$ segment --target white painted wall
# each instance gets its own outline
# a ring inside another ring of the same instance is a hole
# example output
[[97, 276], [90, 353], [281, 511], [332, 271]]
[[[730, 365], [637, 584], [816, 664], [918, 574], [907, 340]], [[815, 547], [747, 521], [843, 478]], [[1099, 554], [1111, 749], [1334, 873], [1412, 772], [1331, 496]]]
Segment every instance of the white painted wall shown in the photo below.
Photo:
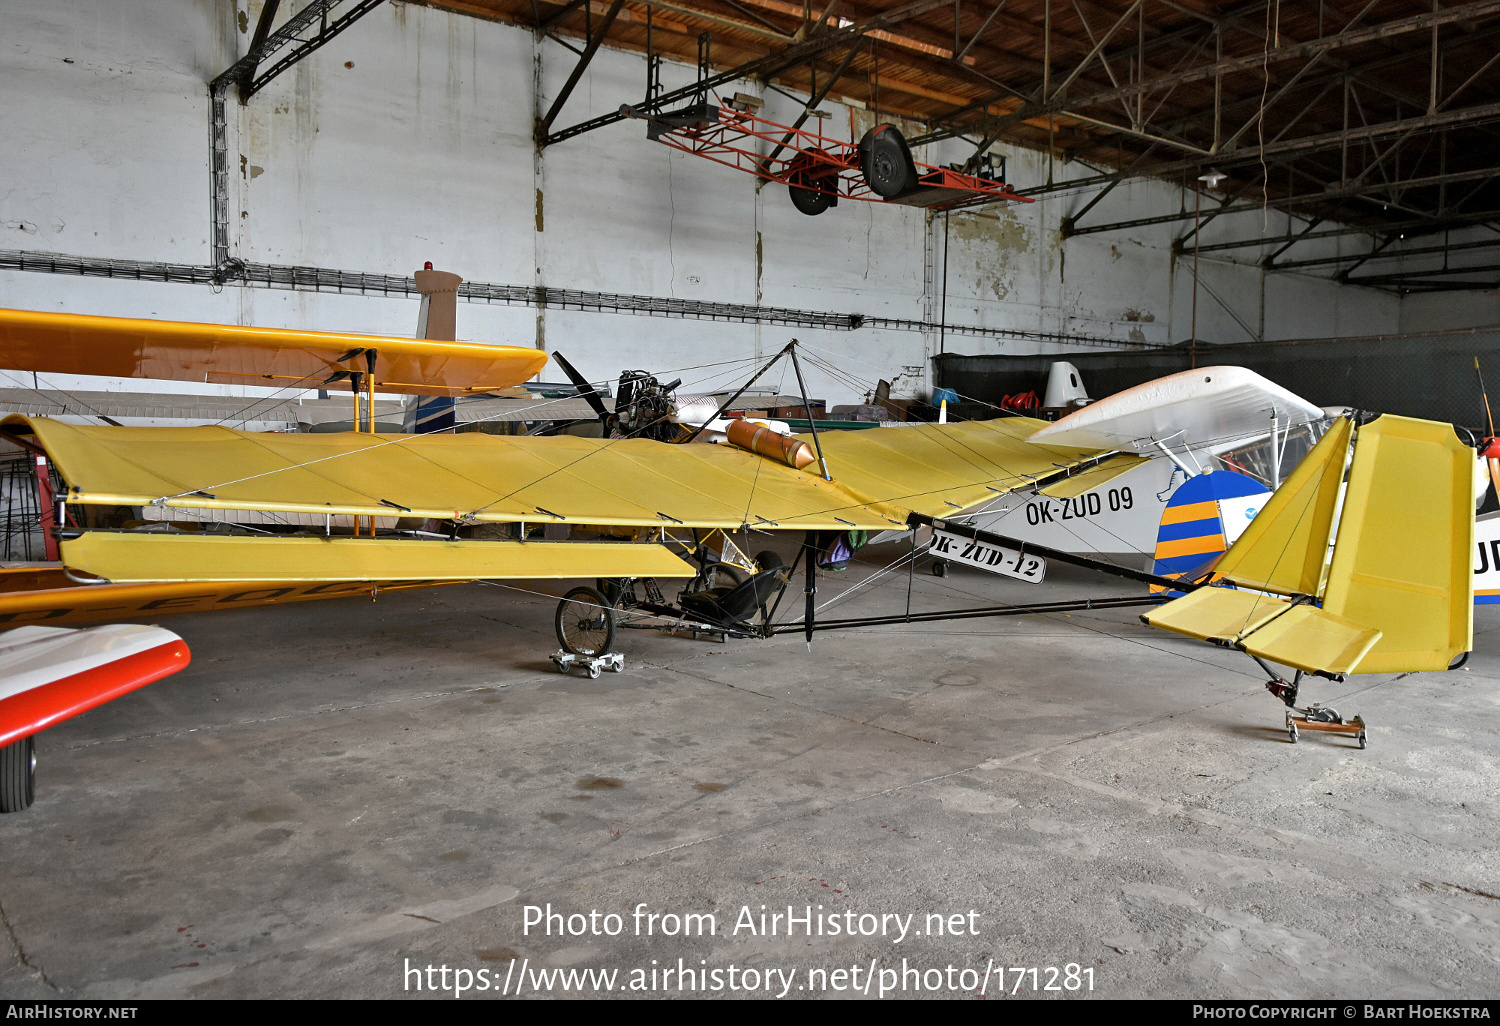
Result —
[[[537, 159], [529, 136], [535, 111], [548, 105], [572, 68], [573, 54], [522, 29], [391, 0], [244, 105], [229, 103], [235, 255], [251, 261], [406, 275], [427, 259], [470, 279], [935, 320], [942, 306], [944, 218], [901, 207], [848, 202], [813, 219], [794, 211], [782, 188], [646, 140], [644, 125], [627, 121], [555, 146]], [[245, 49], [261, 0], [0, 1], [0, 248], [199, 264], [209, 261], [208, 81]], [[1187, 222], [1062, 241], [1057, 227], [1091, 192], [953, 216], [947, 227], [947, 319], [954, 323], [1166, 343], [1189, 337], [1193, 291], [1190, 264], [1173, 259], [1169, 246]], [[459, 307], [462, 337], [563, 350], [591, 376], [610, 377], [626, 366], [675, 371], [705, 387], [730, 383], [747, 362], [797, 336], [843, 369], [845, 377], [811, 368], [812, 391], [837, 403], [858, 398], [858, 379], [895, 378], [898, 392], [924, 392], [936, 334], [889, 330], [829, 331], [467, 304]], [[0, 271], [0, 304], [17, 307], [266, 325], [411, 334], [416, 300], [101, 280]], [[1197, 334], [1212, 341], [1394, 332], [1403, 326], [1401, 302], [1391, 296], [1288, 274], [1262, 279], [1255, 266], [1203, 258]], [[645, 84], [641, 55], [602, 50], [557, 122], [564, 126], [640, 98]], [[1136, 182], [1115, 190], [1089, 217], [1107, 221], [1168, 213], [1193, 200], [1161, 182]], [[1056, 346], [947, 334], [948, 352], [1035, 352]], [[1013, 149], [1009, 179], [1023, 188], [1047, 180], [1046, 156]], [[867, 112], [828, 103], [830, 134], [859, 133], [873, 121]], [[771, 92], [765, 116], [789, 123], [797, 104]], [[918, 157], [939, 164], [968, 155], [950, 143]], [[1094, 171], [1076, 164], [1051, 168], [1054, 177], [1084, 177]], [[1204, 231], [1205, 244], [1235, 227], [1226, 216]], [[1262, 225], [1271, 236], [1286, 231], [1286, 219], [1272, 212]], [[668, 65], [666, 87], [687, 82], [691, 70]], [[1252, 250], [1233, 254], [1250, 265], [1262, 254]]]

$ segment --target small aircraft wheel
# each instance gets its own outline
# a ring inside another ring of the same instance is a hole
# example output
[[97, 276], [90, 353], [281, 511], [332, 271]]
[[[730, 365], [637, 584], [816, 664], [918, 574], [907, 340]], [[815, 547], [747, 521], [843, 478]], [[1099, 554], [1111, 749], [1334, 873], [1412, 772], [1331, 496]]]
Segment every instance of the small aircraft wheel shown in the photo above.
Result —
[[590, 657], [602, 655], [611, 650], [615, 635], [615, 613], [606, 601], [595, 589], [580, 586], [568, 592], [558, 605], [555, 616], [555, 630], [560, 645], [567, 651], [582, 656]]
[[1291, 743], [1295, 744], [1298, 743], [1299, 737], [1298, 729], [1295, 723], [1288, 724], [1288, 732]]
[[939, 559], [933, 562], [931, 569], [932, 575], [936, 577], [946, 577], [949, 569], [947, 561]]
[[0, 813], [20, 812], [30, 807], [34, 800], [34, 774], [36, 762], [32, 737], [28, 737], [0, 749]]

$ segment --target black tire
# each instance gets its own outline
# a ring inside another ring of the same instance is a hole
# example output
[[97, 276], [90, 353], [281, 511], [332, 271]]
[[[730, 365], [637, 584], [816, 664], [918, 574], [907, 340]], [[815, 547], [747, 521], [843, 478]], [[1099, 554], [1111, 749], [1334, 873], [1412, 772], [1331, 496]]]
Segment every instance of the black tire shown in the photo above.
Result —
[[555, 630], [561, 648], [577, 655], [589, 657], [601, 656], [611, 651], [615, 637], [615, 613], [606, 600], [595, 589], [580, 586], [568, 592], [560, 602], [555, 613]]
[[934, 561], [931, 568], [931, 572], [933, 576], [941, 578], [948, 576], [948, 564], [945, 560], [939, 559]]
[[788, 186], [790, 198], [794, 206], [805, 215], [815, 216], [837, 205], [838, 174], [815, 158], [827, 156], [821, 150], [812, 150], [797, 158], [788, 168], [791, 181]]
[[745, 582], [747, 576], [739, 567], [723, 562], [711, 562], [691, 581], [686, 591], [697, 592], [718, 588], [734, 588]]
[[793, 185], [788, 186], [791, 201], [795, 208], [805, 215], [815, 216], [825, 211], [834, 205], [836, 197], [824, 192], [819, 192]]
[[33, 804], [35, 792], [34, 779], [35, 760], [33, 738], [28, 737], [0, 749], [0, 814], [24, 811]]
[[889, 199], [907, 192], [916, 185], [915, 167], [906, 140], [894, 126], [884, 124], [876, 126], [866, 133], [859, 145], [863, 177], [870, 189], [883, 198]]

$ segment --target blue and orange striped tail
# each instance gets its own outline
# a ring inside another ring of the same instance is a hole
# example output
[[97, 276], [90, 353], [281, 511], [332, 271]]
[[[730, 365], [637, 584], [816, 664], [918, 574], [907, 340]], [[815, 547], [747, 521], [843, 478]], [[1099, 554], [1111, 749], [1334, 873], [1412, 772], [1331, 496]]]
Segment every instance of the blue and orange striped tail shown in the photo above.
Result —
[[[1178, 488], [1164, 509], [1155, 547], [1153, 571], [1156, 575], [1173, 579], [1197, 580], [1209, 571], [1243, 529], [1242, 523], [1226, 529], [1223, 501], [1270, 494], [1260, 481], [1232, 471], [1216, 471], [1191, 478]], [[1173, 598], [1181, 597], [1184, 593], [1153, 585], [1151, 593]], [[1246, 503], [1230, 502], [1238, 510], [1243, 510]]]

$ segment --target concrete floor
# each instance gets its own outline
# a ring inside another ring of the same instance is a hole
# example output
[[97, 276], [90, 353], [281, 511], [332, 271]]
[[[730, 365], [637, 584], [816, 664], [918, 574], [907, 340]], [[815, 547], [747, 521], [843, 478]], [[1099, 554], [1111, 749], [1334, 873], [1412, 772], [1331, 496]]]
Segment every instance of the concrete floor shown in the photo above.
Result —
[[[6, 859], [0, 865], [0, 993], [7, 997], [402, 996], [405, 966], [490, 971], [497, 987], [509, 970], [620, 969], [616, 989], [661, 966], [792, 972], [789, 997], [818, 969], [881, 970], [1041, 966], [1092, 968], [1095, 995], [1113, 997], [1500, 997], [1500, 800], [1500, 612], [1482, 608], [1474, 657], [1464, 671], [1313, 685], [1305, 697], [1328, 700], [1380, 684], [1338, 708], [1371, 721], [1371, 748], [1314, 736], [1293, 747], [1250, 659], [1139, 626], [1133, 610], [963, 621], [819, 634], [810, 653], [799, 637], [725, 644], [632, 631], [623, 640], [627, 670], [592, 682], [551, 668], [553, 600], [474, 584], [409, 594], [168, 619], [196, 653], [191, 669], [40, 735], [37, 805], [0, 821]], [[1132, 592], [1137, 586], [1053, 567], [1050, 583], [1037, 589], [969, 572], [915, 578], [916, 608]], [[913, 915], [909, 937], [765, 937], [731, 932], [741, 907]], [[620, 937], [546, 936], [522, 931], [525, 905], [625, 915]], [[641, 902], [649, 913], [717, 913], [715, 937], [634, 937], [629, 913]], [[902, 610], [904, 577], [863, 590], [824, 615]], [[964, 913], [962, 936], [922, 936], [929, 913]], [[869, 576], [875, 566], [859, 563], [820, 591], [821, 600]]]

